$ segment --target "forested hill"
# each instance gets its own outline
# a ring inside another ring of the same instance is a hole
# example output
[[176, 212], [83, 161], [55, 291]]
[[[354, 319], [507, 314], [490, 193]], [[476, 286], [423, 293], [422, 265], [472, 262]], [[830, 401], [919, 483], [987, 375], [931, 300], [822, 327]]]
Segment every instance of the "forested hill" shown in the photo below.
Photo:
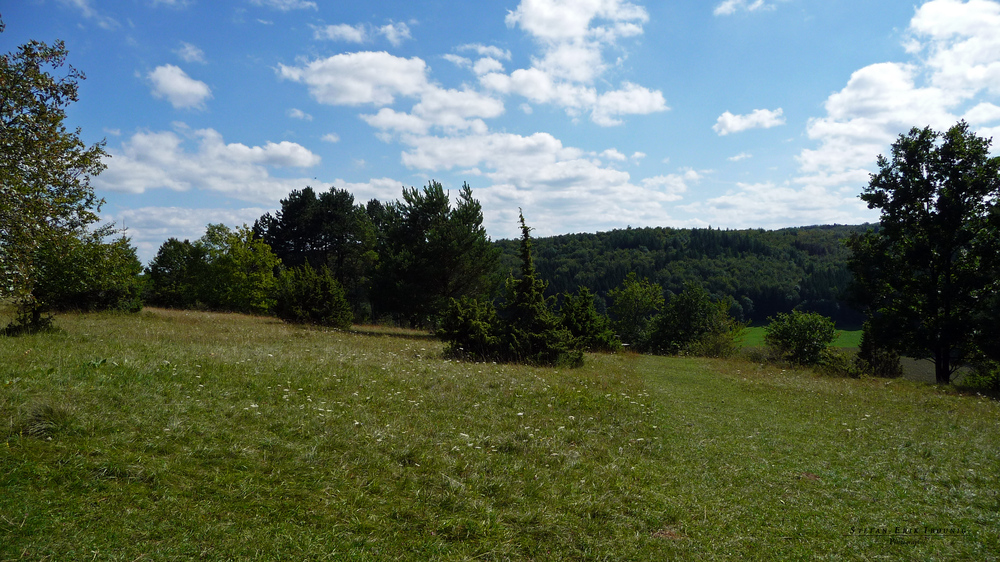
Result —
[[[869, 225], [824, 225], [773, 230], [742, 230], [651, 228], [631, 228], [593, 234], [572, 234], [534, 239], [534, 253], [538, 275], [548, 283], [548, 294], [575, 292], [579, 286], [586, 286], [599, 297], [598, 306], [607, 298], [608, 291], [619, 286], [630, 271], [661, 285], [667, 293], [679, 293], [687, 282], [699, 283], [717, 297], [731, 296], [734, 300], [733, 312], [735, 317], [761, 323], [770, 316], [796, 308], [823, 313], [845, 326], [861, 323], [861, 315], [845, 302], [845, 290], [851, 278], [847, 265], [848, 251], [841, 242], [852, 233], [865, 230]], [[516, 271], [518, 262], [518, 240], [499, 240], [494, 243], [501, 249], [503, 269]]]

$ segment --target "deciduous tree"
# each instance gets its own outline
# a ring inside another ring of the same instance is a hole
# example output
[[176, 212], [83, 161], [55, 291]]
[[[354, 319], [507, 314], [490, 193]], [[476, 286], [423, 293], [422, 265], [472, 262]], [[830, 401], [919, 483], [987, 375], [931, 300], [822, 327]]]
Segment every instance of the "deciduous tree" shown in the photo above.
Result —
[[[891, 157], [878, 156], [878, 170], [860, 196], [872, 208], [881, 209], [880, 228], [852, 237], [848, 243], [854, 254], [850, 263], [855, 274], [858, 299], [868, 308], [873, 328], [881, 340], [910, 355], [934, 360], [937, 383], [947, 383], [977, 343], [997, 350], [995, 318], [983, 313], [997, 302], [1000, 249], [1000, 230], [997, 219], [1000, 196], [1000, 158], [988, 155], [991, 141], [975, 135], [963, 121], [943, 133], [915, 128], [892, 144]], [[991, 334], [994, 342], [983, 342], [983, 336]]]

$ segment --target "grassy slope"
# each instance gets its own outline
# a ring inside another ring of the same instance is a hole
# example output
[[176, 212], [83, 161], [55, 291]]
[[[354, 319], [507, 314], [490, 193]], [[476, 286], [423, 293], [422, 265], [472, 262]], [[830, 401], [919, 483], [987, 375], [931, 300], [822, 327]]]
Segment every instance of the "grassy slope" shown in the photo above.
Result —
[[[151, 560], [185, 558], [485, 560], [724, 559], [991, 559], [1000, 557], [999, 404], [907, 381], [841, 380], [735, 362], [634, 356], [588, 356], [587, 367], [571, 371], [450, 362], [441, 358], [440, 343], [414, 332], [327, 333], [239, 315], [152, 311], [134, 316], [60, 316], [64, 334], [0, 340], [0, 545], [0, 560], [26, 558]], [[852, 536], [852, 528], [957, 527], [962, 536], [904, 539]]]

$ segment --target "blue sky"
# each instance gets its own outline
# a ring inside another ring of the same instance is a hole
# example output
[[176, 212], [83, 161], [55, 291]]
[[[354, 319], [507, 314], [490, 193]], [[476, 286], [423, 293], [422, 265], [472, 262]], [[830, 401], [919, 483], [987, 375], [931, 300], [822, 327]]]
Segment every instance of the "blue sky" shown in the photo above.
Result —
[[487, 229], [492, 238], [516, 237], [518, 207], [539, 236], [637, 226], [761, 228], [872, 221], [878, 217], [857, 199], [879, 154], [913, 125], [945, 129], [964, 117], [980, 135], [1000, 136], [1000, 3], [990, 0], [932, 0], [927, 2], [795, 0], [530, 0], [331, 2], [314, 0], [19, 0], [0, 9], [6, 27], [0, 46], [5, 52], [30, 39], [67, 42], [70, 63], [88, 76], [68, 117], [88, 143], [107, 139], [108, 169], [92, 182], [105, 202], [102, 217], [126, 226], [145, 263], [167, 237], [198, 238], [211, 221], [237, 226], [275, 209], [292, 188], [349, 189], [358, 201], [399, 199], [402, 187], [419, 186], [434, 178], [453, 191], [468, 181], [483, 206]]

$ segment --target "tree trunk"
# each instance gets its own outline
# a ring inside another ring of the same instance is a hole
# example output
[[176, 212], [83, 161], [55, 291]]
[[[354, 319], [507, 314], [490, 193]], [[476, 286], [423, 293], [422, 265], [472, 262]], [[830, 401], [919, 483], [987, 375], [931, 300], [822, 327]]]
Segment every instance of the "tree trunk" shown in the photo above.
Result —
[[945, 385], [950, 383], [951, 373], [950, 358], [950, 350], [937, 349], [935, 352], [935, 369], [936, 383]]

